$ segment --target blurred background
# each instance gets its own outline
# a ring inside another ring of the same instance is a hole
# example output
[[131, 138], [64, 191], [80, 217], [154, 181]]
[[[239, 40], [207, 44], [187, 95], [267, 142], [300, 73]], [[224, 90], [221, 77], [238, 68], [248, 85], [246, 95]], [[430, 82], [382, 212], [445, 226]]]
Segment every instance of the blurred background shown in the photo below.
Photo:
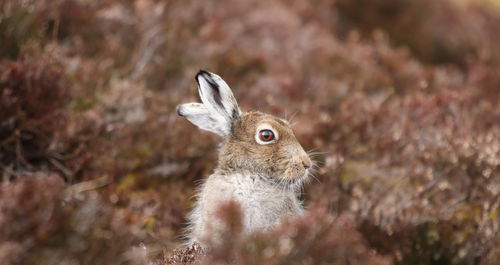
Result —
[[[199, 68], [218, 73], [230, 84], [243, 110], [260, 110], [285, 118], [293, 117], [294, 131], [305, 149], [322, 153], [314, 157], [320, 167], [302, 196], [312, 213], [306, 223], [289, 224], [306, 237], [293, 234], [287, 240], [290, 251], [267, 251], [281, 247], [266, 235], [251, 243], [233, 238], [233, 248], [220, 250], [212, 260], [214, 264], [229, 264], [221, 256], [237, 256], [248, 264], [496, 264], [500, 258], [500, 104], [500, 0], [271, 0], [221, 1], [85, 0], [1, 0], [0, 9], [0, 264], [173, 264], [172, 251], [180, 245], [182, 232], [197, 184], [215, 168], [218, 137], [199, 130], [175, 113], [176, 104], [198, 100], [194, 77]], [[194, 260], [185, 259], [174, 264], [191, 264]]]

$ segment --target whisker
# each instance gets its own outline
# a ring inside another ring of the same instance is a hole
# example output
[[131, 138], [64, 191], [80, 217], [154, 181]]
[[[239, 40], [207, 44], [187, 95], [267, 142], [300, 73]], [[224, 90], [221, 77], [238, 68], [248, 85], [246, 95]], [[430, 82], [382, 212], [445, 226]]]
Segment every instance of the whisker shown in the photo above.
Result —
[[315, 180], [320, 184], [322, 184], [320, 180], [319, 180], [312, 172], [309, 176]]
[[294, 123], [293, 122], [294, 117], [295, 119], [297, 112], [298, 114], [298, 110], [294, 112], [291, 116], [289, 120], [289, 123], [292, 124], [292, 127]]
[[319, 149], [317, 148], [313, 148], [309, 150], [308, 149], [307, 153], [316, 151], [317, 150]]
[[321, 166], [325, 165], [325, 161], [323, 161], [311, 159], [313, 169], [314, 167], [319, 168], [319, 166]]
[[315, 170], [319, 170], [321, 167], [318, 165], [312, 165], [312, 167], [311, 168]]
[[328, 152], [318, 152], [310, 151], [306, 153], [311, 156], [315, 156], [326, 155], [330, 153]]
[[321, 165], [321, 166], [325, 164], [325, 161], [313, 160], [312, 159], [313, 166], [317, 166]]

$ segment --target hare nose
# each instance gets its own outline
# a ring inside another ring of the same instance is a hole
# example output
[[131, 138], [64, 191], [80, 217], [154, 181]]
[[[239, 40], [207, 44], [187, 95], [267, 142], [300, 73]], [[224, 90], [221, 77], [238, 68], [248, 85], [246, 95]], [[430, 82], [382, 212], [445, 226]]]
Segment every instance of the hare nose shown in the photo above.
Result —
[[302, 159], [302, 164], [304, 168], [304, 169], [308, 170], [307, 169], [311, 168], [312, 164], [311, 160], [310, 159], [307, 155], [308, 154], [305, 154]]

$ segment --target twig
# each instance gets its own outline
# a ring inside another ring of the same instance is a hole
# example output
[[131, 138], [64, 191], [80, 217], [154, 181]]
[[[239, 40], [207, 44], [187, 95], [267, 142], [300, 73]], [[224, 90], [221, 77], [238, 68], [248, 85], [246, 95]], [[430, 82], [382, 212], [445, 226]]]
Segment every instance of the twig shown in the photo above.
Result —
[[105, 186], [109, 184], [111, 182], [110, 181], [108, 176], [104, 176], [102, 177], [78, 183], [71, 186], [66, 190], [67, 194], [67, 195], [76, 194], [87, 191], [92, 190], [94, 190]]

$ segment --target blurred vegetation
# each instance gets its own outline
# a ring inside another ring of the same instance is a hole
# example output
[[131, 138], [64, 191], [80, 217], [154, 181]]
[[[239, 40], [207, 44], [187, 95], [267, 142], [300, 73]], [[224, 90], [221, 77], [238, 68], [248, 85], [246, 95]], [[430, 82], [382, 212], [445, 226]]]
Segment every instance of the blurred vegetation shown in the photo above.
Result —
[[[5, 0], [0, 2], [0, 228], [0, 264], [395, 264], [408, 265], [441, 264], [496, 264], [500, 257], [500, 51], [500, 9], [498, 1], [400, 0], [229, 1], [77, 0]], [[300, 220], [291, 220], [272, 233], [243, 236], [238, 229], [239, 207], [230, 204], [221, 211], [221, 218], [228, 223], [228, 239], [207, 254], [197, 247], [181, 249], [181, 235], [197, 184], [215, 168], [217, 137], [198, 130], [175, 114], [176, 104], [197, 100], [193, 76], [200, 68], [219, 73], [232, 87], [244, 110], [257, 109], [287, 118], [293, 117], [294, 129], [305, 149], [323, 152], [315, 158], [322, 165], [303, 197], [311, 212]]]

